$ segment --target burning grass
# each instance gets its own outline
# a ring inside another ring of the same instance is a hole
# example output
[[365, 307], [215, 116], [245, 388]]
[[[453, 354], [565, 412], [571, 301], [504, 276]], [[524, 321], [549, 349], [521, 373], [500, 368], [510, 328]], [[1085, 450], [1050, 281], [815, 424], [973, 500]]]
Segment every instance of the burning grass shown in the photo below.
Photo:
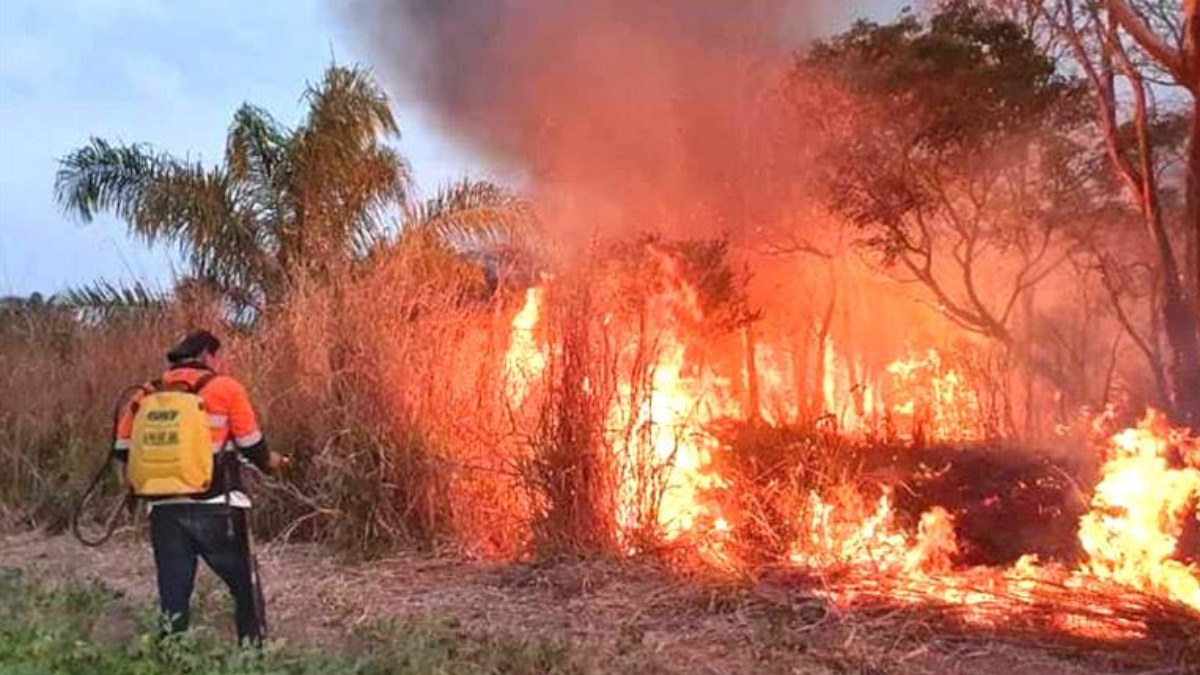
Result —
[[[732, 525], [734, 544], [757, 553], [790, 541], [787, 566], [772, 573], [819, 592], [844, 610], [869, 613], [897, 610], [916, 613], [947, 629], [982, 631], [1007, 639], [1042, 638], [1066, 648], [1093, 649], [1098, 641], [1126, 645], [1142, 640], [1194, 663], [1196, 646], [1191, 637], [1200, 623], [1195, 586], [1198, 580], [1193, 548], [1182, 537], [1196, 525], [1194, 468], [1183, 461], [1195, 445], [1183, 432], [1164, 426], [1162, 416], [1152, 413], [1138, 426], [1113, 438], [1099, 483], [1089, 505], [1083, 498], [1066, 465], [1000, 445], [920, 448], [841, 445], [844, 480], [803, 485], [798, 471], [778, 462], [768, 474], [743, 472], [766, 486], [779, 486], [789, 474], [795, 482], [782, 491], [787, 496], [758, 507]], [[1143, 481], [1136, 500], [1114, 489], [1130, 480]], [[734, 494], [771, 494], [734, 481]], [[750, 465], [762, 450], [749, 443]]]
[[[580, 271], [516, 293], [484, 293], [470, 278], [436, 279], [418, 256], [400, 251], [369, 274], [320, 288], [297, 290], [289, 304], [263, 316], [253, 332], [233, 337], [236, 368], [258, 399], [271, 444], [296, 458], [293, 475], [260, 485], [258, 526], [264, 535], [323, 542], [363, 554], [403, 547], [452, 548], [469, 557], [514, 560], [581, 553], [660, 557], [685, 573], [730, 579], [767, 575], [813, 590], [840, 611], [872, 615], [895, 610], [947, 629], [982, 631], [1002, 639], [1049, 639], [1067, 650], [1107, 643], [1194, 664], [1200, 595], [1195, 559], [1200, 458], [1194, 437], [1152, 413], [1139, 427], [1078, 443], [1074, 451], [1037, 452], [997, 438], [996, 406], [968, 361], [927, 351], [915, 361], [907, 350], [875, 369], [852, 358], [831, 358], [833, 343], [821, 339], [807, 351], [768, 342], [727, 264], [722, 244], [675, 245], [652, 239], [603, 249]], [[4, 364], [27, 380], [53, 383], [30, 393], [10, 380], [4, 399], [21, 403], [3, 415], [4, 505], [28, 525], [58, 525], [87, 468], [104, 453], [105, 411], [98, 394], [154, 372], [155, 346], [166, 343], [181, 317], [155, 315], [132, 322], [89, 325], [49, 316], [40, 324], [5, 328]], [[823, 413], [801, 420], [799, 411], [815, 402]]]

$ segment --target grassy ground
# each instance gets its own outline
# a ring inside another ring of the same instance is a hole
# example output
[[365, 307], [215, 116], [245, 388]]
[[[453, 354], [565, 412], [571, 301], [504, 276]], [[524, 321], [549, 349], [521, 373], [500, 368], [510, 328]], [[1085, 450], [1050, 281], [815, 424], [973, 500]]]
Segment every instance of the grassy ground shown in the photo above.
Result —
[[[0, 570], [6, 570], [0, 599], [0, 673], [520, 673], [799, 673], [1029, 675], [1145, 672], [1146, 662], [1115, 650], [1086, 654], [1035, 644], [1013, 644], [990, 635], [940, 631], [917, 613], [892, 612], [872, 617], [839, 613], [801, 586], [766, 581], [680, 577], [647, 561], [571, 560], [533, 564], [487, 564], [450, 557], [406, 553], [368, 562], [349, 562], [320, 547], [284, 544], [259, 547], [274, 643], [261, 658], [232, 651], [232, 613], [225, 589], [203, 568], [198, 582], [193, 634], [174, 644], [153, 641], [153, 566], [144, 539], [125, 531], [102, 549], [85, 549], [68, 537], [24, 533], [0, 534]], [[1159, 673], [1183, 673], [1164, 658]]]
[[[452, 623], [383, 622], [356, 630], [340, 649], [332, 651], [292, 647], [276, 641], [263, 650], [235, 649], [214, 630], [204, 628], [162, 640], [156, 637], [154, 615], [148, 603], [133, 601], [103, 585], [74, 583], [51, 585], [25, 578], [21, 572], [11, 569], [0, 571], [0, 641], [0, 672], [13, 675], [95, 673], [139, 675], [197, 673], [220, 675], [294, 675], [326, 673], [388, 674], [423, 673], [586, 673], [598, 669], [594, 657], [562, 643], [466, 632]], [[624, 671], [620, 663], [605, 672]]]

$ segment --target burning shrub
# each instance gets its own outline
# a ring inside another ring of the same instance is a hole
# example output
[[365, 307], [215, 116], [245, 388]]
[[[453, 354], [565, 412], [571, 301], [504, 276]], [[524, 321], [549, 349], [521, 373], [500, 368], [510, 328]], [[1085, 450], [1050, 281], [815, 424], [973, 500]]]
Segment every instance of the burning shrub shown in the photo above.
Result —
[[[740, 317], [730, 292], [718, 303], [688, 275], [688, 249], [645, 240], [638, 246], [600, 252], [580, 271], [513, 294], [474, 294], [473, 277], [452, 274], [426, 286], [405, 254], [337, 284], [295, 291], [289, 303], [263, 316], [253, 333], [233, 339], [238, 371], [256, 393], [269, 438], [297, 459], [293, 476], [260, 489], [259, 527], [269, 533], [315, 539], [365, 553], [397, 545], [452, 545], [470, 555], [513, 558], [531, 554], [670, 552], [710, 569], [750, 571], [783, 564], [840, 581], [831, 597], [851, 604], [878, 592], [892, 601], [935, 598], [967, 608], [979, 603], [1020, 603], [1027, 586], [1054, 583], [1097, 589], [1111, 582], [1186, 606], [1196, 606], [1196, 570], [1187, 560], [1188, 532], [1194, 532], [1198, 454], [1194, 441], [1155, 418], [1113, 441], [1090, 506], [1082, 493], [1091, 471], [1086, 457], [1038, 453], [966, 433], [958, 441], [933, 443], [898, 433], [885, 441], [873, 427], [849, 428], [827, 413], [796, 425], [769, 424], [756, 412], [757, 342], [745, 339], [736, 321], [709, 325], [707, 316]], [[30, 349], [33, 333], [15, 341], [5, 354], [24, 353], [29, 367], [105, 389], [109, 379], [79, 355], [130, 353], [123, 340], [167, 340], [161, 323], [77, 326], [71, 340]], [[44, 452], [62, 437], [48, 418], [6, 414], [4, 430], [40, 458], [37, 473], [20, 469], [8, 485], [27, 491], [74, 455]], [[939, 397], [938, 383], [952, 369], [943, 361], [925, 377], [906, 377], [904, 393], [957, 413], [983, 410]], [[156, 370], [154, 352], [123, 361], [118, 369]]]
[[784, 558], [801, 535], [802, 525], [810, 519], [811, 495], [828, 493], [839, 486], [854, 485], [861, 474], [862, 457], [848, 438], [832, 432], [818, 421], [804, 427], [787, 427], [727, 422], [714, 430], [721, 443], [721, 450], [715, 454], [711, 471], [725, 478], [727, 488], [709, 497], [718, 500], [731, 515], [739, 558], [751, 566], [772, 563]]
[[534, 546], [545, 553], [613, 551], [617, 538], [615, 498], [615, 460], [605, 427], [608, 403], [612, 396], [605, 343], [597, 339], [591, 294], [586, 277], [577, 281], [554, 315], [557, 331], [557, 348], [551, 358], [547, 378], [542, 383], [548, 388], [539, 412], [538, 426], [532, 441], [532, 453], [525, 467], [524, 476], [536, 507], [533, 524]]
[[[361, 277], [294, 297], [284, 312], [272, 317], [250, 349], [257, 350], [258, 390], [278, 393], [263, 413], [270, 427], [295, 443], [286, 449], [298, 455], [297, 474], [289, 478], [311, 499], [297, 503], [276, 524], [283, 528], [300, 516], [325, 522], [309, 525], [309, 533], [371, 551], [405, 542], [429, 546], [448, 542], [475, 556], [515, 555], [527, 546], [528, 513], [516, 468], [521, 453], [506, 406], [502, 351], [508, 328], [497, 321], [502, 306], [476, 300], [477, 276], [463, 276], [427, 258], [428, 251], [398, 251]], [[279, 345], [287, 345], [288, 359], [271, 355]]]

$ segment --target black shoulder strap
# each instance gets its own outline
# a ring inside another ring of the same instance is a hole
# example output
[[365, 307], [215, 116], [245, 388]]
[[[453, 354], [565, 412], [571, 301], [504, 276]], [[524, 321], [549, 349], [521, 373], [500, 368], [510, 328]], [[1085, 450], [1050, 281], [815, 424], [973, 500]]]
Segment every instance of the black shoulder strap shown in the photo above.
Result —
[[199, 394], [203, 388], [209, 384], [213, 380], [220, 376], [214, 372], [207, 372], [200, 376], [191, 387], [190, 390], [192, 394]]

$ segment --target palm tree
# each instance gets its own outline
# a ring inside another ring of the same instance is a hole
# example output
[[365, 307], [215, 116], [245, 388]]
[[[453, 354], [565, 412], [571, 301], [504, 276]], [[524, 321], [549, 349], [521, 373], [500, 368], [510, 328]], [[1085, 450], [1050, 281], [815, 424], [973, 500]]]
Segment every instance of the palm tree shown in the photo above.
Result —
[[246, 103], [236, 112], [227, 136], [224, 165], [211, 167], [161, 153], [144, 144], [121, 145], [97, 138], [61, 160], [55, 186], [57, 201], [69, 213], [88, 223], [100, 212], [109, 212], [126, 221], [132, 234], [151, 244], [161, 242], [178, 246], [191, 268], [190, 274], [215, 288], [236, 307], [261, 309], [282, 299], [298, 278], [326, 273], [362, 253], [385, 230], [386, 216], [406, 200], [410, 183], [407, 163], [386, 141], [400, 134], [387, 97], [366, 69], [333, 65], [326, 70], [322, 82], [305, 90], [308, 112], [298, 128], [288, 129], [263, 110]]
[[530, 202], [509, 190], [489, 182], [464, 179], [445, 187], [430, 199], [406, 206], [399, 236], [394, 243], [399, 247], [415, 246], [467, 262], [481, 270], [493, 290], [519, 289], [532, 283], [547, 254], [538, 219]]

